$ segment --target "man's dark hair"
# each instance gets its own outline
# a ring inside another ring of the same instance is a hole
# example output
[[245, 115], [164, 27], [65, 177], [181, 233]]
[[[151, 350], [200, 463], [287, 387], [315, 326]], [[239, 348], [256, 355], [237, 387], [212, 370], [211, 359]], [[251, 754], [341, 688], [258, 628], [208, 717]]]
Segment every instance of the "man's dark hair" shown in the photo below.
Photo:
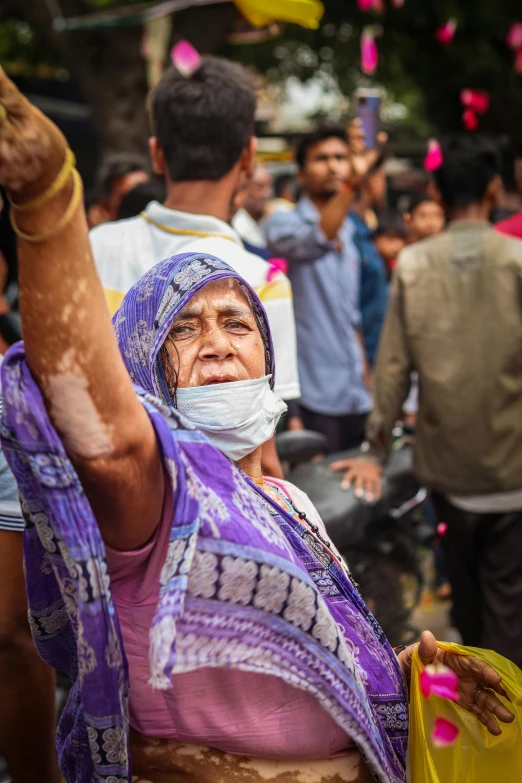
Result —
[[346, 131], [342, 126], [330, 125], [321, 125], [314, 131], [302, 137], [297, 144], [295, 157], [299, 169], [303, 169], [306, 162], [307, 155], [311, 147], [320, 142], [330, 138], [336, 138], [340, 139], [347, 144], [348, 140]]
[[377, 212], [378, 224], [373, 237], [378, 237], [386, 234], [390, 234], [402, 237], [406, 236], [406, 229], [403, 217], [400, 212], [393, 210], [385, 210]]
[[117, 219], [120, 220], [134, 217], [140, 214], [151, 201], [164, 202], [166, 195], [165, 183], [153, 179], [137, 185], [125, 194], [122, 198], [119, 206]]
[[152, 92], [150, 106], [153, 131], [164, 154], [170, 179], [174, 181], [220, 180], [236, 165], [254, 130], [256, 95], [251, 76], [242, 66], [217, 57], [204, 56], [199, 67], [190, 77], [183, 76], [174, 68], [169, 69]]
[[296, 177], [292, 174], [288, 173], [284, 173], [276, 177], [274, 181], [274, 194], [276, 198], [281, 198], [286, 188], [290, 188], [294, 197], [296, 193], [297, 188], [297, 184]]
[[463, 207], [483, 201], [489, 182], [500, 172], [500, 161], [497, 148], [489, 141], [479, 136], [467, 136], [454, 139], [442, 145], [443, 163], [434, 173], [435, 182], [447, 207]]
[[126, 153], [112, 155], [105, 160], [100, 167], [96, 179], [96, 185], [93, 192], [97, 192], [99, 196], [110, 196], [114, 182], [122, 176], [139, 171], [149, 172], [149, 165], [146, 158], [137, 154]]

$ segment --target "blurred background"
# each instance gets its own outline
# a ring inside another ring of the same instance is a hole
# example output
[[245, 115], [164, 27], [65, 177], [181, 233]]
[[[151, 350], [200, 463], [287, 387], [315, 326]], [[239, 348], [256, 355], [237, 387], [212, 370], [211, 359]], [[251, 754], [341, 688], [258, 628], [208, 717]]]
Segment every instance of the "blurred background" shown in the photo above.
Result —
[[[489, 111], [481, 118], [481, 129], [496, 136], [504, 144], [507, 171], [505, 184], [510, 187], [509, 163], [522, 109], [520, 49], [508, 43], [508, 31], [522, 14], [518, 0], [437, 0], [431, 3], [415, 0], [327, 0], [323, 5], [311, 0], [298, 19], [302, 24], [286, 23], [285, 0], [220, 0], [167, 0], [149, 3], [114, 0], [0, 0], [0, 63], [26, 94], [62, 128], [76, 154], [81, 174], [89, 188], [99, 162], [114, 152], [146, 153], [148, 126], [145, 96], [168, 63], [173, 43], [186, 38], [201, 53], [212, 52], [246, 64], [257, 74], [261, 99], [258, 114], [261, 156], [274, 164], [290, 161], [294, 138], [320, 119], [345, 120], [354, 114], [353, 92], [360, 87], [382, 88], [381, 122], [390, 135], [392, 160], [387, 163], [393, 201], [394, 191], [410, 188], [422, 167], [426, 138], [463, 129], [460, 94], [463, 89], [486, 90], [491, 100]], [[371, 75], [362, 69], [360, 49], [363, 32], [376, 41], [379, 60]]]

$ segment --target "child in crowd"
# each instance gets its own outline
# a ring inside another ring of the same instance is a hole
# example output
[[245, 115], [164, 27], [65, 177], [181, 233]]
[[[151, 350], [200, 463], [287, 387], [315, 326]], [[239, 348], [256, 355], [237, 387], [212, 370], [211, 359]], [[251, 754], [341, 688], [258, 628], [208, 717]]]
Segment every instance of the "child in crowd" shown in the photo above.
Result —
[[428, 193], [413, 196], [408, 211], [404, 214], [404, 218], [407, 229], [407, 244], [412, 244], [440, 233], [444, 228], [446, 223], [444, 211], [441, 205]]
[[373, 237], [374, 243], [383, 261], [388, 281], [390, 279], [399, 254], [406, 244], [406, 229], [403, 218], [400, 213], [393, 211], [379, 213], [377, 228]]

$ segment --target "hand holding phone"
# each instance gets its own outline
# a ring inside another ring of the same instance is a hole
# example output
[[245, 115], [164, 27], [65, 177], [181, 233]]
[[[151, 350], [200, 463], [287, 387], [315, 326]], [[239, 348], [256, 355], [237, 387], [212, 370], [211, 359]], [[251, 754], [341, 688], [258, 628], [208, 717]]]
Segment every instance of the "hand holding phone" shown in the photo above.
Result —
[[372, 89], [360, 88], [356, 93], [355, 97], [357, 108], [357, 115], [360, 119], [365, 133], [365, 145], [367, 149], [376, 149], [378, 146], [378, 138], [380, 123], [380, 109], [382, 97], [381, 91], [377, 89]]

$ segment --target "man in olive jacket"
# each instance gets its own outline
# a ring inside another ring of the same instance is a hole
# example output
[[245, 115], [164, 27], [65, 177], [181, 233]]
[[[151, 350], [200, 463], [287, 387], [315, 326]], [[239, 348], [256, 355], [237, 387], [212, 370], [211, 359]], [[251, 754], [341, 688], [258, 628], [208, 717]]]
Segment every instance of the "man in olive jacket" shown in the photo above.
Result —
[[496, 150], [479, 137], [469, 137], [452, 142], [443, 150], [444, 162], [434, 175], [440, 199], [452, 220], [444, 233], [408, 247], [399, 257], [377, 359], [373, 409], [367, 425], [368, 451], [360, 460], [336, 463], [335, 469], [345, 469], [344, 484], [353, 483], [357, 494], [379, 495], [382, 466], [389, 454], [392, 430], [409, 390], [411, 371], [419, 374], [419, 405], [413, 463], [420, 479], [431, 488], [439, 521], [449, 524], [443, 543], [453, 595], [453, 618], [465, 644], [491, 648], [522, 665], [522, 242], [498, 234], [487, 220], [500, 189], [499, 166]]

